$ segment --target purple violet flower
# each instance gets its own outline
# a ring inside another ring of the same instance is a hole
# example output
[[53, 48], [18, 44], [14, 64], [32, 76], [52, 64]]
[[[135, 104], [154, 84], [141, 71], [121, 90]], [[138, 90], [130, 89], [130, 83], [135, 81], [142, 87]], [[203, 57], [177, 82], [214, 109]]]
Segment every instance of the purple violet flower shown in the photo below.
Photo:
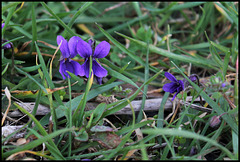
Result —
[[164, 73], [166, 74], [164, 74], [166, 78], [167, 78], [171, 81], [173, 82], [167, 83], [163, 86], [163, 90], [166, 92], [168, 92], [172, 93], [176, 92], [172, 99], [172, 101], [173, 101], [177, 94], [181, 92], [183, 89], [184, 91], [184, 82], [182, 80], [178, 80], [171, 74], [167, 72]]
[[77, 62], [71, 59], [72, 58], [73, 58], [78, 54], [76, 48], [77, 43], [81, 41], [83, 41], [80, 37], [74, 36], [70, 38], [69, 42], [66, 40], [65, 40], [61, 35], [57, 36], [57, 43], [59, 46], [61, 42], [60, 50], [62, 54], [62, 55], [60, 59], [60, 66], [59, 70], [64, 80], [65, 78], [65, 74], [68, 78], [69, 77], [71, 76], [66, 72], [68, 71], [75, 74], [75, 75], [84, 76], [84, 70], [82, 66]]
[[88, 42], [88, 43], [84, 41], [79, 41], [77, 45], [77, 51], [79, 55], [85, 59], [85, 61], [82, 65], [84, 69], [84, 74], [88, 79], [89, 75], [90, 57], [91, 55], [92, 57], [92, 71], [93, 73], [96, 77], [99, 84], [102, 84], [102, 78], [106, 76], [108, 72], [107, 71], [107, 70], [102, 67], [97, 61], [96, 59], [101, 58], [103, 58], [107, 56], [110, 50], [110, 45], [108, 42], [104, 41], [100, 42], [95, 49], [95, 43], [94, 41], [90, 39]]
[[[13, 47], [13, 45], [10, 41], [10, 43], [6, 44], [1, 48], [3, 49], [8, 49]], [[8, 40], [2, 39], [2, 44], [6, 42], [8, 42]], [[4, 27], [5, 23], [2, 23], [2, 29]]]

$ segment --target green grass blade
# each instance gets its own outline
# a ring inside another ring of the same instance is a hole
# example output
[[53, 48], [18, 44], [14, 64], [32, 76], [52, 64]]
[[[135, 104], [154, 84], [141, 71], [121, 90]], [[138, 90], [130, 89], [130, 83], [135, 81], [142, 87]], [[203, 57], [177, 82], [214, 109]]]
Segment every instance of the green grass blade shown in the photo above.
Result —
[[7, 44], [11, 42], [13, 42], [20, 39], [24, 38], [24, 36], [22, 36], [9, 40], [6, 42], [2, 44], [2, 47]]
[[142, 65], [145, 66], [145, 63], [139, 56], [135, 55], [132, 53], [127, 49], [120, 43], [115, 39], [108, 33], [102, 28], [97, 24], [96, 24], [97, 26], [104, 35], [114, 44], [121, 50], [126, 53], [132, 58]]
[[[49, 74], [48, 73], [45, 63], [45, 62], [42, 56], [38, 46], [36, 41], [35, 44], [39, 60], [41, 64], [43, 73], [45, 77], [50, 88], [50, 89], [54, 89], [55, 87], [51, 79]], [[58, 102], [59, 104], [63, 105], [62, 100], [61, 100], [58, 92], [54, 92], [54, 94], [53, 92], [54, 96]]]
[[48, 93], [44, 86], [43, 86], [30, 75], [27, 73], [18, 68], [19, 67], [14, 66], [15, 69], [21, 73], [25, 75], [34, 82], [46, 93]]
[[182, 4], [174, 5], [173, 7], [168, 10], [171, 11], [176, 11], [184, 9], [193, 7], [202, 5], [203, 4], [207, 2], [185, 2]]
[[[157, 128], [163, 128], [164, 114], [165, 105], [169, 96], [170, 93], [169, 92], [165, 92], [163, 97], [162, 100], [158, 113], [157, 124]], [[162, 138], [160, 137], [158, 137], [158, 141], [160, 145], [162, 142]]]
[[4, 35], [6, 29], [11, 19], [18, 4], [14, 3], [15, 4], [9, 7], [11, 7], [9, 12], [5, 21], [5, 25], [4, 26], [2, 29], [2, 35]]
[[[144, 75], [144, 82], [148, 82], [147, 81], [149, 77], [149, 47], [148, 45], [146, 56], [145, 70], [143, 71], [145, 72]], [[137, 123], [141, 121], [142, 119], [144, 107], [145, 107], [146, 95], [143, 95], [142, 98], [141, 109], [140, 107], [139, 113], [137, 119]], [[146, 94], [147, 94], [148, 86], [148, 84], [144, 86], [144, 88], [143, 92]], [[148, 44], [149, 46], [149, 43]]]
[[[5, 158], [15, 153], [26, 150], [29, 150], [38, 146], [44, 143], [45, 142], [46, 142], [59, 135], [66, 132], [72, 131], [75, 129], [73, 128], [66, 128], [62, 129], [47, 135], [42, 137], [27, 144], [16, 148], [16, 149], [11, 150], [4, 153], [3, 152], [3, 157]], [[61, 160], [59, 159], [63, 160], [66, 158], [63, 157], [56, 157], [54, 158]], [[55, 148], [55, 151], [59, 150]], [[60, 154], [58, 155], [61, 155], [61, 153], [59, 152]]]
[[76, 36], [76, 35], [80, 37], [80, 36], [74, 33], [69, 26], [66, 25], [54, 12], [49, 8], [45, 2], [40, 2], [45, 9], [54, 17], [63, 28], [67, 31], [68, 31], [71, 36]]
[[230, 50], [226, 53], [224, 60], [223, 67], [223, 76], [225, 77], [227, 75], [227, 71], [230, 58], [231, 53]]
[[210, 139], [206, 137], [189, 131], [176, 129], [162, 128], [163, 129], [157, 128], [155, 129], [143, 129], [142, 132], [146, 134], [159, 136], [160, 135], [166, 135], [175, 136], [179, 136], [187, 138], [191, 138], [201, 140], [207, 142], [208, 142], [213, 145], [217, 147], [227, 154], [229, 158], [234, 159], [236, 159], [235, 158], [231, 152], [223, 146], [219, 144], [219, 143], [214, 140]]
[[10, 8], [18, 5], [19, 4], [23, 2], [12, 2], [7, 4], [3, 6], [2, 7], [2, 12], [1, 10], [2, 13], [6, 11], [6, 10]]
[[[110, 34], [116, 31], [120, 31], [119, 30], [127, 28], [128, 26], [140, 21], [141, 21], [148, 18], [150, 16], [147, 14], [145, 15], [143, 15], [139, 17], [133, 19], [127, 22], [120, 25], [117, 25], [117, 26], [107, 30], [106, 32]], [[102, 37], [104, 34], [106, 37], [105, 33], [102, 33], [95, 35], [94, 38], [95, 39]], [[99, 27], [97, 24], [96, 25]]]
[[[14, 105], [18, 107], [19, 110], [23, 112], [23, 113], [28, 115], [34, 122], [38, 128], [40, 132], [43, 136], [43, 138], [46, 136], [48, 136], [48, 134], [45, 129], [35, 117], [26, 110], [25, 109], [21, 107], [17, 104], [14, 102]], [[47, 140], [51, 146], [55, 148], [55, 150], [59, 152], [59, 155], [61, 155], [61, 157], [55, 157], [57, 158], [64, 159], [64, 158], [61, 154], [57, 147], [52, 140], [53, 139], [49, 139]], [[57, 130], [56, 132], [53, 133], [56, 134]], [[72, 127], [71, 129], [73, 129]]]
[[35, 42], [37, 41], [37, 27], [36, 20], [35, 9], [35, 5], [39, 4], [35, 2], [32, 2], [32, 45], [31, 50], [34, 51], [34, 46], [35, 48], [34, 43]]
[[68, 25], [70, 29], [78, 17], [86, 11], [94, 2], [85, 2], [83, 6], [74, 14], [72, 18], [68, 24]]
[[[123, 102], [114, 107], [109, 110], [108, 109], [105, 113], [104, 111], [103, 117], [107, 116], [114, 113], [118, 111], [127, 105], [128, 105], [128, 101], [126, 100], [132, 101], [138, 94], [143, 87], [144, 85], [148, 84], [156, 78], [162, 71], [160, 71], [157, 73], [149, 79], [148, 80], [148, 81], [142, 84], [138, 90], [136, 90], [134, 94], [128, 98], [122, 101]], [[110, 108], [109, 106], [108, 108]]]
[[[136, 87], [137, 88], [139, 88], [135, 82], [134, 82], [130, 79], [126, 77], [120, 73], [119, 73], [116, 71], [115, 71], [108, 67], [104, 66], [104, 68], [108, 71], [109, 75], [110, 75], [121, 80], [130, 84]], [[145, 95], [147, 94], [143, 92]]]
[[[198, 58], [198, 59], [191, 57], [184, 56], [176, 54], [160, 48], [156, 47], [155, 46], [150, 44], [149, 47], [150, 51], [166, 57], [178, 60], [183, 62], [192, 63], [196, 65], [203, 66], [201, 67], [209, 68], [213, 69], [218, 70], [218, 69], [212, 61], [206, 60], [202, 60]], [[144, 41], [137, 40], [120, 33], [116, 32], [117, 34], [121, 36], [146, 48], [147, 48], [147, 43], [143, 42]]]

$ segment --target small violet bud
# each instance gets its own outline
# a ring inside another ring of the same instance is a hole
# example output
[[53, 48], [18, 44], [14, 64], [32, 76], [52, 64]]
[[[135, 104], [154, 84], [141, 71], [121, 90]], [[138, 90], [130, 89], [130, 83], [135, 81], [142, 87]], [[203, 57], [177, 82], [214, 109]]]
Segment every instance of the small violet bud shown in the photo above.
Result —
[[220, 123], [221, 122], [220, 117], [224, 115], [225, 114], [227, 113], [224, 113], [218, 116], [213, 116], [210, 121], [210, 125], [212, 128], [216, 128]]
[[193, 145], [190, 151], [190, 156], [196, 155], [197, 153], [197, 148], [194, 146]]
[[[188, 77], [192, 82], [199, 83], [199, 76], [197, 74], [193, 74]], [[188, 79], [183, 79], [185, 89], [186, 88], [191, 84], [186, 80]]]
[[221, 87], [222, 85], [223, 89], [226, 85], [226, 83], [222, 83]]

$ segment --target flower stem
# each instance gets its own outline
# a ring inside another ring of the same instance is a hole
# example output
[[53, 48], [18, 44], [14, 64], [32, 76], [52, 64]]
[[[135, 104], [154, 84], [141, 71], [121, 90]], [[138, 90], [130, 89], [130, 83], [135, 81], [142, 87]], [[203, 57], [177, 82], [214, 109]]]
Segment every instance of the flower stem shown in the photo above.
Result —
[[[73, 121], [76, 127], [81, 127], [82, 122], [83, 118], [82, 120], [84, 113], [84, 111], [87, 100], [87, 95], [90, 89], [93, 82], [92, 64], [92, 57], [90, 57], [90, 65], [89, 74], [89, 78], [87, 83], [85, 92], [78, 106], [73, 115]], [[79, 120], [75, 119], [78, 117]]]

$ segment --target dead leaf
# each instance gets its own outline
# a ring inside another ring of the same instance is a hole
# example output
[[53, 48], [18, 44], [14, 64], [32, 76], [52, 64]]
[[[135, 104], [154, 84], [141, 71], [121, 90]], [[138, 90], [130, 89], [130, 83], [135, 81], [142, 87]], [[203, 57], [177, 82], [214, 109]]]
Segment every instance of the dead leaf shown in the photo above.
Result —
[[16, 141], [18, 142], [9, 142], [12, 144], [16, 146], [19, 146], [27, 143], [27, 140], [24, 138], [20, 138]]
[[9, 101], [9, 103], [5, 113], [2, 119], [2, 122], [1, 124], [2, 126], [8, 113], [9, 109], [11, 105], [11, 95], [7, 87], [6, 86], [5, 90], [4, 90], [7, 97]]

